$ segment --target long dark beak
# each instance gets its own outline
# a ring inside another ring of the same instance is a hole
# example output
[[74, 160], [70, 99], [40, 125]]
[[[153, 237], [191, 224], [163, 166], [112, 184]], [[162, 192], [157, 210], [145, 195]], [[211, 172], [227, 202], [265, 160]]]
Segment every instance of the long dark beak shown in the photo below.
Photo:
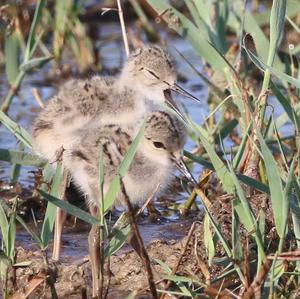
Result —
[[174, 83], [170, 88], [171, 90], [178, 93], [182, 95], [198, 102], [201, 102], [200, 99], [199, 99], [195, 97], [191, 94], [178, 85], [179, 84]]
[[174, 158], [173, 162], [174, 162], [177, 168], [180, 172], [189, 182], [193, 183], [194, 186], [197, 186], [197, 182], [187, 167], [182, 158], [178, 159], [180, 160]]
[[180, 118], [185, 124], [187, 124], [187, 120], [183, 114], [181, 112], [176, 103], [173, 99], [171, 95], [171, 91], [170, 89], [166, 89], [165, 91], [164, 89], [164, 96], [167, 104]]

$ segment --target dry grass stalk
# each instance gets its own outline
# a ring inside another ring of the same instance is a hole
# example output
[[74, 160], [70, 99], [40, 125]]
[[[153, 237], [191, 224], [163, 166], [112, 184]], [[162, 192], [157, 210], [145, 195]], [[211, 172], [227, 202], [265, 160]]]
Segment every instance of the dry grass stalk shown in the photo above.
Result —
[[121, 26], [123, 39], [124, 43], [125, 49], [127, 56], [128, 57], [130, 53], [129, 48], [128, 40], [127, 37], [125, 24], [123, 14], [123, 12], [120, 0], [117, 0], [118, 8], [118, 12]]
[[123, 182], [121, 178], [121, 188], [122, 192], [124, 195], [124, 199], [128, 209], [128, 212], [132, 227], [133, 232], [137, 242], [138, 248], [138, 253], [142, 259], [144, 265], [147, 272], [147, 276], [150, 290], [153, 298], [156, 299], [158, 298], [157, 290], [156, 289], [153, 275], [150, 262], [150, 259], [144, 245], [137, 225], [135, 219], [135, 212], [132, 206], [128, 195], [127, 194], [127, 193]]
[[32, 88], [32, 93], [34, 97], [34, 98], [41, 108], [45, 108], [45, 105], [42, 99], [41, 98], [40, 94], [37, 88]]
[[261, 267], [260, 271], [257, 274], [250, 286], [242, 297], [244, 299], [249, 299], [254, 297], [257, 298], [256, 296], [261, 293], [261, 287], [263, 284], [269, 272], [272, 263], [271, 261], [267, 259]]

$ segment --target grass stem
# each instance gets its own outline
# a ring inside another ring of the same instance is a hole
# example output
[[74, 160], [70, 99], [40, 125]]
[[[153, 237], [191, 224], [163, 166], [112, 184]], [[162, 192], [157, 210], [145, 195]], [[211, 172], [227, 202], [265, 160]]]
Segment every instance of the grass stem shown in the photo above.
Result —
[[128, 57], [130, 53], [128, 41], [127, 36], [125, 24], [124, 19], [123, 12], [120, 0], [117, 0], [118, 8], [119, 19], [120, 21], [122, 32], [123, 40], [125, 48], [125, 50], [127, 57]]

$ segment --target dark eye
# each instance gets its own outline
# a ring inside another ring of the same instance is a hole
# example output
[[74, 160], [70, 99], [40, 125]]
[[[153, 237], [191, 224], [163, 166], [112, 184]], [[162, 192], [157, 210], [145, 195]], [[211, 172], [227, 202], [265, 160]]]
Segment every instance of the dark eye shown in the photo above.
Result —
[[163, 143], [159, 142], [153, 142], [153, 145], [157, 148], [165, 148]]
[[159, 78], [155, 73], [150, 70], [147, 70], [149, 73], [157, 79], [159, 80]]

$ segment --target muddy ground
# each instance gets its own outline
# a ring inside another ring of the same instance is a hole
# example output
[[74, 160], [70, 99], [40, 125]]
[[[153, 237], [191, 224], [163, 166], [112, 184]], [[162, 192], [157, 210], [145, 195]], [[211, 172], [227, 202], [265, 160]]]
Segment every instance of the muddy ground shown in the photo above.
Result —
[[[192, 213], [179, 221], [169, 221], [163, 220], [152, 223], [148, 217], [139, 220], [139, 228], [151, 261], [155, 281], [158, 289], [168, 288], [173, 291], [181, 291], [176, 285], [163, 280], [167, 274], [166, 266], [177, 275], [193, 279], [193, 286], [189, 286], [191, 291], [206, 283], [211, 286], [202, 294], [214, 299], [220, 287], [223, 288], [222, 298], [232, 298], [225, 288], [223, 280], [214, 281], [224, 270], [224, 266], [226, 262], [226, 255], [222, 246], [218, 244], [216, 250], [213, 265], [209, 268], [204, 241], [202, 212]], [[15, 294], [12, 299], [37, 298], [56, 298], [52, 295], [57, 293], [57, 298], [91, 298], [91, 269], [88, 257], [88, 246], [87, 239], [89, 228], [87, 224], [79, 223], [75, 225], [69, 221], [63, 236], [62, 258], [60, 262], [51, 262], [51, 243], [45, 253], [41, 252], [25, 232], [18, 233], [17, 248], [17, 262], [31, 261], [30, 265], [16, 270]], [[105, 263], [105, 290], [109, 278], [110, 280], [107, 298], [115, 299], [124, 298], [135, 292], [136, 298], [152, 298], [148, 288], [148, 279], [143, 262], [136, 252], [128, 244], [109, 259], [109, 264]], [[219, 196], [212, 202], [211, 211], [219, 223], [228, 243], [231, 244], [231, 212], [230, 208], [232, 197]], [[269, 200], [264, 196], [258, 195], [251, 198], [250, 202], [255, 215], [260, 209], [265, 208], [268, 218], [268, 233], [266, 237], [271, 247], [276, 238], [272, 233], [274, 224], [270, 211]], [[249, 249], [249, 236], [241, 226], [241, 241], [245, 256], [245, 266], [258, 253], [254, 250]], [[237, 284], [237, 278], [234, 274], [227, 276], [225, 284], [229, 289], [233, 289]], [[182, 295], [176, 298], [184, 298]], [[205, 298], [200, 296], [194, 298]], [[48, 255], [47, 260], [44, 254]]]
[[[31, 290], [32, 295], [27, 298], [51, 298], [51, 288], [48, 281], [53, 280], [58, 298], [91, 298], [91, 272], [88, 257], [87, 239], [88, 231], [86, 226], [78, 232], [77, 228], [68, 228], [64, 234], [63, 240], [63, 250], [61, 262], [53, 263], [50, 258], [48, 270], [44, 260], [43, 253], [35, 249], [33, 244], [28, 239], [24, 247], [25, 233], [20, 235], [23, 244], [17, 248], [18, 254], [17, 262], [32, 261], [29, 267], [16, 269], [16, 288], [20, 291], [16, 293], [14, 298], [22, 298], [20, 294], [25, 294]], [[172, 269], [176, 266], [185, 248], [188, 233], [193, 221], [198, 218], [194, 216], [179, 223], [170, 223], [162, 225], [142, 223], [139, 225], [141, 232], [144, 237], [144, 241], [147, 245], [147, 251], [152, 261], [155, 280], [158, 281], [166, 275], [165, 271], [155, 260], [160, 260], [165, 263]], [[147, 276], [142, 261], [138, 255], [129, 245], [125, 245], [123, 249], [110, 258], [110, 285], [108, 298], [126, 298], [132, 291], [136, 291], [138, 296], [135, 298], [151, 298], [148, 289], [148, 283]], [[181, 263], [188, 267], [187, 260], [184, 259]], [[108, 279], [108, 266], [106, 262], [106, 279]], [[51, 247], [47, 253], [51, 252]], [[156, 225], [156, 229], [152, 228]]]

